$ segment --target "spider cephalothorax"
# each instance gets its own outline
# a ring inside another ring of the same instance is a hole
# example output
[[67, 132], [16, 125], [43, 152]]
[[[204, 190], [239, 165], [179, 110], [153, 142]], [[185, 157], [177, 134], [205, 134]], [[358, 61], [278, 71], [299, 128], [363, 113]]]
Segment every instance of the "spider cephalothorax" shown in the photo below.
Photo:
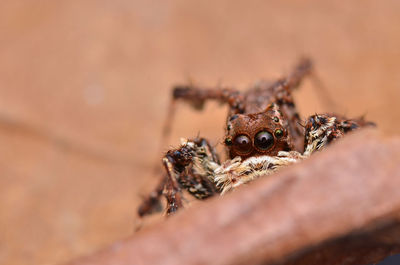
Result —
[[229, 155], [232, 159], [239, 156], [243, 159], [253, 156], [264, 155], [276, 155], [280, 151], [288, 151], [292, 149], [289, 134], [288, 125], [281, 112], [276, 104], [270, 104], [264, 111], [252, 114], [235, 114], [229, 117], [227, 124], [227, 134], [224, 142], [228, 149]]
[[159, 203], [160, 196], [164, 194], [167, 201], [166, 210], [167, 214], [173, 213], [183, 206], [182, 188], [198, 199], [205, 199], [216, 194], [222, 194], [259, 177], [269, 175], [281, 168], [300, 161], [308, 157], [315, 152], [322, 149], [333, 141], [356, 129], [374, 124], [361, 119], [350, 119], [334, 114], [317, 114], [309, 117], [303, 126], [292, 96], [292, 91], [300, 85], [302, 79], [311, 72], [311, 60], [303, 59], [289, 76], [272, 83], [260, 82], [248, 90], [243, 92], [230, 88], [200, 88], [193, 86], [178, 86], [173, 89], [173, 101], [182, 100], [187, 102], [197, 109], [201, 109], [205, 102], [211, 99], [216, 100], [229, 106], [224, 142], [230, 159], [221, 164], [218, 154], [205, 138], [181, 139], [181, 146], [167, 152], [163, 159], [163, 164], [166, 172], [156, 189], [147, 197], [139, 208], [139, 216], [152, 213]]

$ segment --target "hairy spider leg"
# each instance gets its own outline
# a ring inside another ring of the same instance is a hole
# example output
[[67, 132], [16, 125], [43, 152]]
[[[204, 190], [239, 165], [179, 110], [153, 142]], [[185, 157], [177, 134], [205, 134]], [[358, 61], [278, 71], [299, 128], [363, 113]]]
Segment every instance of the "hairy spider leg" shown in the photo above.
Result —
[[277, 81], [273, 86], [276, 104], [279, 106], [281, 111], [286, 118], [289, 124], [289, 128], [294, 147], [296, 151], [303, 152], [304, 140], [304, 129], [301, 124], [302, 121], [296, 107], [292, 94], [293, 90], [299, 87], [302, 81], [305, 77], [311, 73], [312, 69], [312, 63], [310, 59], [305, 58], [300, 60], [300, 61], [297, 65], [287, 77]]
[[305, 150], [304, 155], [308, 156], [314, 152], [323, 148], [330, 143], [335, 140], [342, 137], [347, 133], [363, 127], [374, 127], [376, 123], [365, 121], [363, 117], [351, 119], [349, 119], [343, 116], [334, 114], [327, 114], [317, 114], [310, 116], [307, 120], [305, 127]]
[[169, 215], [172, 213], [176, 212], [178, 209], [183, 207], [182, 196], [181, 190], [179, 186], [179, 184], [176, 178], [174, 173], [174, 169], [173, 160], [171, 161], [170, 157], [166, 156], [168, 157], [163, 158], [163, 164], [167, 172], [167, 176], [166, 183], [164, 189], [164, 195], [167, 201], [166, 213]]
[[141, 216], [152, 213], [160, 198], [160, 192], [164, 194], [167, 202], [167, 215], [175, 212], [179, 209], [183, 207], [182, 194], [182, 189], [184, 189], [195, 198], [202, 200], [211, 197], [220, 192], [212, 180], [212, 174], [216, 168], [220, 166], [219, 158], [215, 150], [205, 138], [197, 138], [193, 140], [182, 139], [182, 143], [179, 148], [168, 151], [162, 160], [166, 173], [164, 180], [160, 182], [160, 186], [147, 197], [145, 199], [139, 208], [138, 214]]

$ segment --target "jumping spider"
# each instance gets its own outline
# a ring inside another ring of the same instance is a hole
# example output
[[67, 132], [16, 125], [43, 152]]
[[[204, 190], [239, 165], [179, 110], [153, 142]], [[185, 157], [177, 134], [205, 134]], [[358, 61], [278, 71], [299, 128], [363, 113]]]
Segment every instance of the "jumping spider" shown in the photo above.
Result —
[[212, 145], [205, 138], [182, 139], [180, 147], [167, 152], [162, 160], [166, 172], [159, 185], [143, 202], [137, 212], [141, 216], [151, 213], [159, 203], [160, 198], [163, 193], [167, 201], [166, 211], [168, 215], [183, 207], [182, 202], [182, 189], [186, 190], [197, 199], [204, 199], [218, 194], [222, 194], [261, 176], [271, 174], [280, 168], [297, 162], [308, 157], [314, 152], [323, 148], [336, 139], [340, 138], [346, 133], [365, 126], [374, 125], [362, 118], [350, 119], [333, 114], [316, 114], [309, 117], [304, 125], [297, 111], [291, 92], [298, 87], [305, 76], [311, 74], [312, 64], [309, 59], [302, 59], [287, 77], [278, 80], [272, 83], [260, 82], [244, 92], [229, 88], [201, 88], [194, 86], [178, 86], [173, 89], [173, 101], [180, 100], [185, 101], [199, 110], [207, 100], [215, 100], [228, 105], [229, 110], [226, 122], [226, 133], [224, 142], [230, 159], [221, 164], [218, 156]]

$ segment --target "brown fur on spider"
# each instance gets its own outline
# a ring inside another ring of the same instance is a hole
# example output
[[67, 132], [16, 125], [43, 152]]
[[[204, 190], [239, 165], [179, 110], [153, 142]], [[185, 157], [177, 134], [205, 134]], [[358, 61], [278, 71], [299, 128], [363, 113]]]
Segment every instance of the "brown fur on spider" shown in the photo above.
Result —
[[201, 109], [206, 100], [216, 100], [229, 106], [229, 111], [226, 124], [225, 146], [230, 159], [221, 164], [217, 153], [205, 138], [182, 139], [180, 147], [167, 152], [162, 161], [165, 169], [165, 174], [157, 187], [143, 202], [138, 210], [138, 215], [143, 216], [154, 211], [159, 203], [160, 197], [164, 195], [167, 202], [166, 210], [167, 216], [183, 207], [182, 198], [182, 188], [198, 199], [205, 199], [218, 194], [223, 194], [234, 189], [259, 177], [272, 174], [281, 168], [300, 161], [308, 157], [315, 152], [322, 149], [335, 140], [342, 137], [347, 133], [361, 127], [375, 125], [371, 122], [367, 122], [362, 118], [350, 119], [334, 114], [316, 114], [309, 117], [303, 126], [292, 96], [292, 91], [298, 87], [304, 77], [311, 73], [313, 63], [308, 59], [302, 59], [289, 76], [278, 80], [274, 83], [260, 82], [250, 89], [244, 92], [229, 88], [203, 88], [192, 86], [178, 86], [173, 89], [173, 101], [182, 100], [187, 102], [197, 109]]

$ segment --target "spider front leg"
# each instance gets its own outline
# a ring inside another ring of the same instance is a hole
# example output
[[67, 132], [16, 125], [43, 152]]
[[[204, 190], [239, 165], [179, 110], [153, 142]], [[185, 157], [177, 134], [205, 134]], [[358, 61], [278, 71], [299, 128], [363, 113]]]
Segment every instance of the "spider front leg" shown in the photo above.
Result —
[[[167, 201], [167, 206], [166, 211], [167, 215], [176, 212], [178, 209], [183, 207], [182, 196], [180, 186], [177, 179], [175, 175], [174, 169], [176, 165], [177, 161], [172, 156], [167, 154], [163, 159], [163, 164], [165, 169], [167, 173], [166, 183], [164, 189], [164, 194]], [[179, 165], [185, 167], [183, 163]]]
[[166, 211], [168, 215], [177, 211], [178, 209], [183, 207], [181, 190], [182, 188], [188, 191], [188, 193], [198, 199], [205, 199], [219, 193], [219, 191], [212, 180], [213, 171], [219, 166], [219, 159], [213, 147], [209, 144], [207, 140], [202, 138], [197, 138], [193, 140], [182, 139], [181, 147], [175, 150], [168, 151], [166, 155], [163, 159], [164, 166], [168, 175], [164, 192], [164, 194], [167, 200], [167, 209]]
[[[163, 159], [163, 163], [166, 173], [162, 190], [167, 202], [166, 212], [168, 216], [183, 207], [182, 192], [184, 188], [187, 192], [198, 199], [205, 199], [219, 193], [219, 191], [212, 179], [213, 172], [220, 165], [218, 156], [213, 148], [206, 139], [201, 138], [197, 138], [192, 140], [183, 139], [180, 147], [167, 152]], [[139, 210], [139, 215], [143, 215], [142, 209], [148, 209], [151, 201], [160, 189], [156, 189], [153, 198], [150, 194], [149, 199], [145, 200]], [[148, 211], [143, 214], [151, 213]]]
[[309, 117], [306, 122], [305, 129], [305, 148], [304, 155], [309, 156], [316, 151], [320, 150], [332, 142], [342, 137], [346, 134], [353, 131], [363, 127], [374, 127], [375, 125], [373, 122], [365, 121], [363, 117], [359, 118], [351, 119], [338, 115], [332, 114], [316, 114]]

